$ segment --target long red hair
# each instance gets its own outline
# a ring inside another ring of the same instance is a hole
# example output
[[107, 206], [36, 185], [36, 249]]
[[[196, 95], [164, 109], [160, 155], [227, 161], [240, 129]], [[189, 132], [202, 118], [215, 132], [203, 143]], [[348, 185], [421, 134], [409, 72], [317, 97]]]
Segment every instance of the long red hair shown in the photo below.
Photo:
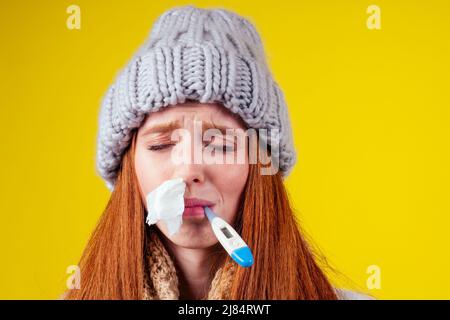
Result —
[[[250, 299], [338, 299], [333, 287], [319, 266], [315, 254], [307, 242], [291, 207], [281, 174], [267, 175], [260, 175], [261, 164], [258, 160], [256, 164], [250, 164], [249, 174], [242, 200], [240, 213], [235, 221], [235, 227], [252, 250], [255, 261], [251, 268], [236, 268], [230, 295], [231, 299], [243, 300]], [[148, 235], [145, 223], [145, 208], [140, 195], [138, 183], [134, 167], [134, 157], [136, 141], [136, 132], [134, 132], [131, 144], [124, 154], [114, 189], [107, 205], [83, 253], [79, 264], [80, 268], [81, 288], [66, 291], [65, 299], [143, 299], [144, 265], [144, 253], [147, 243]], [[233, 263], [226, 253], [221, 263]]]

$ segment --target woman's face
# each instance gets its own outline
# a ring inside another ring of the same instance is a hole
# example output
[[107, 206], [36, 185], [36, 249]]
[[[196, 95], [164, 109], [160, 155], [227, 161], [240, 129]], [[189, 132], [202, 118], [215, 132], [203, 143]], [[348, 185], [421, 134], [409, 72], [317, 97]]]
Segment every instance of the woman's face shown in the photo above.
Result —
[[[222, 106], [217, 104], [205, 104], [193, 102], [188, 102], [182, 105], [170, 106], [149, 114], [138, 131], [136, 144], [135, 163], [136, 172], [143, 201], [146, 205], [146, 195], [168, 179], [182, 178], [186, 184], [185, 199], [196, 198], [213, 202], [212, 209], [217, 215], [232, 225], [236, 218], [249, 171], [248, 158], [248, 140], [241, 144], [231, 136], [227, 137], [224, 131], [221, 139], [216, 133], [212, 139], [203, 136], [211, 123], [215, 127], [221, 128], [242, 129], [237, 131], [237, 135], [241, 134], [246, 128], [242, 120]], [[164, 222], [158, 221], [156, 225], [162, 233], [176, 245], [189, 248], [204, 248], [212, 246], [218, 242], [205, 215], [198, 216], [183, 216], [183, 222], [178, 232], [170, 236]], [[235, 159], [231, 163], [227, 162], [225, 156], [233, 156], [242, 151], [244, 161]], [[221, 163], [206, 163], [207, 158], [211, 159], [211, 154], [221, 157], [225, 160]], [[203, 160], [194, 162], [194, 143], [202, 156]], [[175, 155], [179, 156], [189, 154], [188, 160], [183, 163], [176, 159]], [[184, 131], [183, 135], [179, 135], [177, 127]], [[170, 139], [174, 130], [174, 139]]]

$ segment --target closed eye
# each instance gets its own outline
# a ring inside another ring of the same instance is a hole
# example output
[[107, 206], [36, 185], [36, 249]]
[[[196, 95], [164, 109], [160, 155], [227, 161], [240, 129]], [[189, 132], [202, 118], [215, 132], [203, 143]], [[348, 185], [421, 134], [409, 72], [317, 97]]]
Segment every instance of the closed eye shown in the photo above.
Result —
[[211, 149], [215, 151], [222, 152], [230, 152], [235, 151], [235, 147], [232, 145], [221, 144], [217, 145], [209, 144], [205, 147], [210, 150], [212, 150]]
[[229, 152], [234, 151], [234, 146], [222, 145], [224, 146], [218, 145], [220, 146], [213, 146], [216, 150], [220, 151]]
[[151, 151], [156, 151], [166, 149], [171, 146], [176, 145], [174, 144], [159, 144], [161, 145], [157, 145], [149, 146], [147, 149]]
[[[213, 148], [215, 150], [226, 152], [236, 151], [233, 145], [214, 145], [208, 144], [208, 146]], [[153, 151], [163, 150], [175, 145], [176, 144], [159, 144], [161, 145], [156, 145], [150, 146], [147, 148], [148, 150]]]

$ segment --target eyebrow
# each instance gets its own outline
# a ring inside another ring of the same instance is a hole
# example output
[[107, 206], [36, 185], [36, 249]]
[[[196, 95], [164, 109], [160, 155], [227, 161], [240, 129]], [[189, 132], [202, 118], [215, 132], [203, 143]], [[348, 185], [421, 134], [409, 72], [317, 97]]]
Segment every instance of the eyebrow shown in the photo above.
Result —
[[146, 129], [142, 132], [142, 136], [143, 136], [154, 133], [165, 133], [170, 132], [176, 129], [181, 128], [179, 121], [172, 121], [172, 122], [160, 124], [155, 125], [150, 127]]
[[[154, 125], [144, 130], [141, 135], [144, 136], [155, 133], [167, 133], [172, 131], [176, 129], [182, 128], [182, 127], [179, 121], [172, 121], [172, 122]], [[230, 128], [223, 126], [214, 124], [214, 123], [202, 121], [202, 130], [203, 132], [210, 129], [217, 129], [223, 134], [221, 135], [226, 135], [226, 130], [229, 129], [236, 129], [234, 128]]]

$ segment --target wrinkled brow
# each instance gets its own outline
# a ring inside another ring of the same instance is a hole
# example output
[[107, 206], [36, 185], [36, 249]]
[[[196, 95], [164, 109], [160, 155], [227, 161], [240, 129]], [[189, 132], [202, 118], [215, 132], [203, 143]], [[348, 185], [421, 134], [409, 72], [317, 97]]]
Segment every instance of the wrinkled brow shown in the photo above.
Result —
[[[178, 129], [182, 128], [181, 123], [178, 121], [171, 121], [173, 122], [158, 124], [154, 125], [144, 130], [141, 135], [144, 136], [155, 133], [169, 133], [176, 129]], [[235, 128], [230, 128], [212, 123], [210, 122], [202, 121], [202, 131], [204, 132], [209, 129], [217, 129], [223, 134], [221, 135], [226, 135], [226, 130], [229, 129], [233, 129]]]
[[171, 121], [173, 122], [158, 124], [154, 125], [144, 130], [141, 135], [144, 136], [154, 133], [166, 133], [182, 127], [179, 121]]

